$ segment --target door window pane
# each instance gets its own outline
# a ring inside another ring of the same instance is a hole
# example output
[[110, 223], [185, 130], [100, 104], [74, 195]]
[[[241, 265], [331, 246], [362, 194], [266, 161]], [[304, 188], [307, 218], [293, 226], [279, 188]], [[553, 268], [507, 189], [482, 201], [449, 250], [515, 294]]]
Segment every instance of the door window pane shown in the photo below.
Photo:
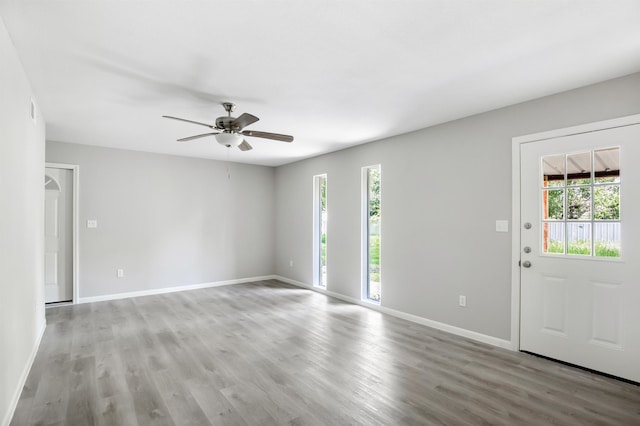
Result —
[[592, 169], [591, 152], [585, 152], [583, 153], [571, 154], [567, 155], [567, 185], [571, 186], [576, 185], [589, 185], [591, 182], [591, 171]]
[[576, 188], [567, 188], [567, 218], [570, 220], [587, 220], [591, 219], [591, 187], [580, 187]]
[[543, 215], [544, 219], [558, 220], [562, 220], [564, 217], [564, 189], [556, 189], [552, 190], [543, 190], [542, 194], [543, 196]]
[[574, 223], [567, 223], [567, 254], [587, 255], [591, 255], [591, 223]]
[[620, 183], [620, 147], [614, 147], [616, 148], [611, 148], [594, 151], [594, 158], [595, 180], [596, 183]]
[[595, 256], [602, 257], [620, 257], [620, 222], [596, 222], [594, 225], [594, 244]]
[[603, 185], [594, 187], [594, 219], [599, 220], [620, 220], [620, 185]]
[[544, 243], [543, 251], [546, 253], [564, 254], [565, 230], [565, 226], [564, 222], [548, 222], [543, 224], [543, 245]]
[[543, 180], [543, 186], [548, 187], [564, 186], [565, 176], [565, 154], [560, 155], [546, 156], [542, 158]]

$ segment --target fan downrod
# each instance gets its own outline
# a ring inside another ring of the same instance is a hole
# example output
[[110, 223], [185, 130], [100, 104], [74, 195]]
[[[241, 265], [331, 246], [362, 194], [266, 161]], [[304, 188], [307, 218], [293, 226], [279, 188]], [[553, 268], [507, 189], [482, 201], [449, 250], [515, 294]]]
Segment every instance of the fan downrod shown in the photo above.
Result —
[[230, 117], [231, 111], [232, 113], [235, 109], [236, 104], [229, 102], [223, 102], [222, 104], [225, 110], [228, 114]]

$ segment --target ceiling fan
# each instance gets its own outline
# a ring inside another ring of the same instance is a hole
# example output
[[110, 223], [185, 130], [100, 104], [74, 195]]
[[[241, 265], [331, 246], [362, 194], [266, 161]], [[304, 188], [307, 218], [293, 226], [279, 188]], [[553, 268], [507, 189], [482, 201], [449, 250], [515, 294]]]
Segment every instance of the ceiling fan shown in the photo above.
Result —
[[253, 149], [251, 145], [244, 139], [244, 136], [256, 137], [270, 139], [285, 142], [291, 142], [294, 140], [293, 136], [281, 134], [250, 130], [244, 130], [245, 127], [256, 122], [260, 119], [252, 114], [244, 113], [236, 118], [231, 116], [231, 112], [235, 110], [235, 104], [227, 102], [222, 104], [229, 116], [222, 116], [217, 118], [214, 124], [208, 124], [171, 116], [162, 116], [165, 118], [191, 123], [207, 127], [217, 131], [178, 139], [179, 143], [213, 135], [214, 135], [218, 143], [227, 147], [237, 147], [244, 152]]

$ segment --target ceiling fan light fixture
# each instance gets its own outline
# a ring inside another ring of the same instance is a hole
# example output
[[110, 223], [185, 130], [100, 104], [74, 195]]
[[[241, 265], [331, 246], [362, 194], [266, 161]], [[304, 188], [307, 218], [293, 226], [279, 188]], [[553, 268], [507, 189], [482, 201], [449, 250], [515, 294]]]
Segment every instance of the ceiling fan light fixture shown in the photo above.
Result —
[[229, 147], [236, 147], [241, 144], [243, 140], [243, 136], [236, 134], [237, 133], [221, 132], [223, 133], [216, 134], [215, 137], [218, 143], [224, 146]]

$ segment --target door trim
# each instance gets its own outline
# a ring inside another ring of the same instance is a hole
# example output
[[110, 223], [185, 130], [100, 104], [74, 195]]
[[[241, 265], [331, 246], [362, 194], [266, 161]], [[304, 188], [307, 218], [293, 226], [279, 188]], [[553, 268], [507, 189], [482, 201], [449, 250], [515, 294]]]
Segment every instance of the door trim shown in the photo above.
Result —
[[522, 144], [561, 137], [604, 130], [632, 125], [640, 124], [640, 114], [617, 118], [548, 131], [514, 137], [512, 139], [512, 250], [511, 263], [512, 267], [511, 306], [511, 350], [520, 351], [520, 309], [521, 305], [520, 294], [521, 287], [519, 262], [520, 256], [521, 203], [520, 178], [521, 169], [520, 165], [521, 149]]
[[79, 194], [79, 166], [70, 164], [47, 162], [45, 164], [45, 168], [52, 168], [63, 169], [72, 171], [73, 188], [72, 201], [73, 206], [72, 211], [73, 216], [72, 221], [72, 260], [73, 264], [72, 269], [72, 304], [77, 304], [79, 301], [79, 248], [78, 244], [79, 238], [79, 204], [78, 200]]

